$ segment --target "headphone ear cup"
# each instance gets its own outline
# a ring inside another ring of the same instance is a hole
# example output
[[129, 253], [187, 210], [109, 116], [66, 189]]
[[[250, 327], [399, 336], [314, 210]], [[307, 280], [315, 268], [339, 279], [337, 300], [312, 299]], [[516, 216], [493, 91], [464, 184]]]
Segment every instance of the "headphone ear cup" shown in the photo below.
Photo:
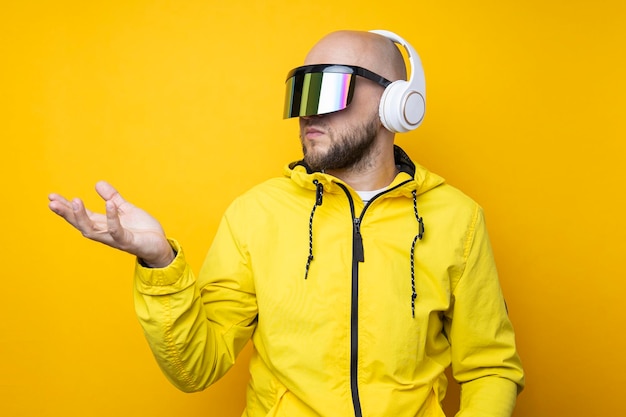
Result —
[[402, 80], [398, 80], [387, 86], [381, 98], [379, 109], [379, 115], [383, 126], [393, 133], [401, 133], [410, 131], [418, 127], [422, 120], [425, 112], [425, 104], [424, 97], [417, 91], [410, 89], [409, 82]]

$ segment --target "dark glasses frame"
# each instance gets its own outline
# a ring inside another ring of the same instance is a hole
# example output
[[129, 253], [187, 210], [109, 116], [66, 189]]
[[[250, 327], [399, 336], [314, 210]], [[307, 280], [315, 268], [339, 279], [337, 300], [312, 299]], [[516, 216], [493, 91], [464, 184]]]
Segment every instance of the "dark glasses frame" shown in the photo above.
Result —
[[288, 80], [294, 76], [309, 73], [334, 73], [351, 74], [360, 76], [375, 82], [385, 88], [391, 84], [392, 82], [385, 78], [373, 72], [358, 66], [338, 64], [317, 64], [311, 65], [301, 66], [291, 70], [288, 74], [286, 80]]

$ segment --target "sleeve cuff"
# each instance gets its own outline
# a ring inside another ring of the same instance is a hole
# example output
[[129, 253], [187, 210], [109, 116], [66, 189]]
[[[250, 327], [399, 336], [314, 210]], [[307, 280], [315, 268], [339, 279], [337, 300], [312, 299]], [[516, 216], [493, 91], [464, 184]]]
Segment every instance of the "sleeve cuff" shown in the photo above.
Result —
[[163, 295], [172, 294], [183, 290], [194, 284], [195, 279], [186, 260], [181, 246], [175, 239], [168, 239], [168, 241], [176, 253], [176, 257], [168, 266], [161, 268], [151, 268], [143, 266], [138, 258], [135, 263], [135, 287], [138, 292], [148, 295]]
[[457, 417], [511, 417], [516, 403], [516, 399], [520, 388], [515, 382], [508, 379], [495, 376], [489, 376], [461, 384], [461, 408]]

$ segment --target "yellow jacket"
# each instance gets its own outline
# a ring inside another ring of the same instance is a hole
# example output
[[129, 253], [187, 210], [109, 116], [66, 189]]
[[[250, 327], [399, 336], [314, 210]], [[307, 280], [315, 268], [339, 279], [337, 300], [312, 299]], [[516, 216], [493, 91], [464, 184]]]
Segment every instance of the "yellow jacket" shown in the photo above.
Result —
[[402, 150], [396, 147], [396, 159], [401, 171], [387, 190], [372, 199], [367, 207], [349, 186], [328, 174], [308, 172], [301, 163], [286, 168], [286, 176], [262, 183], [235, 200], [225, 213], [197, 282], [177, 241], [170, 241], [178, 253], [174, 263], [163, 269], [149, 269], [137, 264], [135, 283], [136, 312], [160, 367], [176, 387], [187, 392], [202, 390], [222, 376], [251, 337], [254, 345], [244, 417], [352, 416], [379, 417], [444, 416], [440, 404], [448, 384], [443, 372], [451, 363], [454, 377], [462, 384], [461, 417], [510, 416], [524, 379], [512, 329], [501, 292], [481, 208], [469, 198], [422, 167], [414, 165]]

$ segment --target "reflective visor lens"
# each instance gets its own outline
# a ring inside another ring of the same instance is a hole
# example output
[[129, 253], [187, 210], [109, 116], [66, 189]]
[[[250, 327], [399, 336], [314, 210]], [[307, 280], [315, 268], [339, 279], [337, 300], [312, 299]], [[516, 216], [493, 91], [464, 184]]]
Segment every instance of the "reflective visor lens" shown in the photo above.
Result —
[[331, 72], [296, 72], [287, 79], [284, 109], [284, 118], [318, 115], [334, 112], [345, 109], [351, 102], [354, 90], [354, 80], [356, 75], [351, 73]]

